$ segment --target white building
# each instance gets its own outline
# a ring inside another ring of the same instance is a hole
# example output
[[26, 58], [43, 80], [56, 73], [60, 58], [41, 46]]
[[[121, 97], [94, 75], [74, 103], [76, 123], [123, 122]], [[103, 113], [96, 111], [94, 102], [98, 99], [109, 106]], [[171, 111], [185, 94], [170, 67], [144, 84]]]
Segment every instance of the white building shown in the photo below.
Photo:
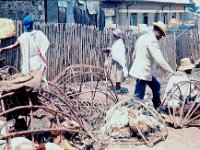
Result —
[[130, 26], [137, 26], [138, 24], [142, 24], [151, 25], [153, 21], [158, 21], [158, 20], [162, 21], [167, 24], [170, 22], [171, 18], [173, 18], [179, 21], [180, 20], [184, 20], [185, 13], [187, 13], [185, 8], [191, 2], [188, 0], [100, 0], [101, 2], [101, 8], [103, 8], [105, 12], [105, 21], [106, 25], [111, 24], [117, 24], [121, 26], [122, 28], [126, 28]]

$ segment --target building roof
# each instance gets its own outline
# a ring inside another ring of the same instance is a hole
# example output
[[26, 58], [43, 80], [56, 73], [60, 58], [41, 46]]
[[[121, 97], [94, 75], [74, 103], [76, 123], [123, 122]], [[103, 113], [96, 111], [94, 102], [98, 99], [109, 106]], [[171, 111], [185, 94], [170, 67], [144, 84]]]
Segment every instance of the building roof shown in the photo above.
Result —
[[101, 0], [99, 1], [110, 2], [149, 2], [164, 3], [168, 3], [183, 4], [190, 4], [190, 0]]

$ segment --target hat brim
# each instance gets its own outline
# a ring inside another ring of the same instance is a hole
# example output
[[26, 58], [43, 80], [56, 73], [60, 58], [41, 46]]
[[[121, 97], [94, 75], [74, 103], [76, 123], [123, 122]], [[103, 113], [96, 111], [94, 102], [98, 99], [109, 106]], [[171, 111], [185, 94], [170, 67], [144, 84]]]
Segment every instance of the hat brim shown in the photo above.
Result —
[[166, 32], [161, 29], [158, 23], [154, 22], [152, 23], [154, 27], [155, 26], [159, 28], [163, 33], [163, 36], [167, 37], [166, 36]]
[[115, 36], [121, 38], [123, 36], [121, 35], [120, 35], [113, 33]]
[[187, 66], [182, 66], [178, 67], [178, 70], [183, 71], [195, 68], [195, 65], [192, 64]]

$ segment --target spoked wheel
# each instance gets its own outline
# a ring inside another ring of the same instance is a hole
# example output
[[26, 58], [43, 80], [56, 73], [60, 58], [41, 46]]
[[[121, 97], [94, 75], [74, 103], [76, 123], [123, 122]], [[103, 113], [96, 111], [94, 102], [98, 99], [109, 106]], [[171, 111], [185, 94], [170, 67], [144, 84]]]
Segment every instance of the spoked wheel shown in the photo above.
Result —
[[[70, 102], [77, 111], [82, 119], [83, 125], [92, 135], [98, 139], [100, 137], [100, 133], [99, 128], [103, 123], [106, 113], [112, 105], [116, 103], [118, 100], [117, 94], [109, 88], [114, 86], [106, 70], [102, 68], [94, 66], [86, 65], [73, 65], [75, 66], [70, 66], [65, 69], [56, 77], [50, 82], [54, 87], [50, 86], [49, 90], [58, 92], [60, 89], [60, 93], [63, 93], [63, 96], [68, 98]], [[96, 141], [99, 142], [99, 140]]]
[[162, 104], [162, 107], [166, 107], [167, 109], [167, 115], [164, 116], [165, 120], [170, 124], [171, 124], [175, 127], [181, 127], [181, 128], [185, 126], [200, 126], [200, 81], [194, 80], [190, 80], [188, 81], [184, 81], [179, 83], [175, 85], [167, 95]]
[[[48, 90], [44, 90], [39, 93], [39, 98], [41, 103], [44, 105], [49, 107], [50, 106], [57, 110], [58, 110], [65, 113], [69, 119], [77, 122], [81, 127], [82, 131], [86, 134], [82, 134], [85, 136], [90, 137], [93, 141], [98, 142], [98, 139], [91, 130], [91, 127], [85, 126], [87, 125], [85, 121], [86, 118], [89, 119], [91, 118], [88, 118], [81, 113], [84, 111], [88, 111], [85, 106], [84, 108], [81, 106], [78, 107], [76, 103], [67, 97], [63, 95], [62, 91], [54, 86], [52, 87], [51, 83], [50, 86], [50, 88], [54, 88], [54, 92], [52, 92]], [[83, 109], [81, 112], [80, 110], [83, 108]], [[98, 115], [101, 116], [101, 114]], [[95, 120], [90, 120], [93, 121]]]
[[[107, 114], [107, 119], [105, 124], [102, 128], [103, 132], [102, 131], [101, 142], [103, 144], [107, 143], [114, 144], [118, 144], [121, 142], [124, 144], [131, 144], [135, 145], [146, 144], [149, 146], [153, 146], [156, 143], [161, 140], [165, 140], [168, 134], [168, 130], [166, 125], [165, 123], [158, 113], [152, 108], [139, 101], [135, 100], [123, 100], [115, 105], [115, 106], [111, 108]], [[124, 120], [121, 123], [120, 120]], [[113, 132], [117, 132], [114, 135]]]

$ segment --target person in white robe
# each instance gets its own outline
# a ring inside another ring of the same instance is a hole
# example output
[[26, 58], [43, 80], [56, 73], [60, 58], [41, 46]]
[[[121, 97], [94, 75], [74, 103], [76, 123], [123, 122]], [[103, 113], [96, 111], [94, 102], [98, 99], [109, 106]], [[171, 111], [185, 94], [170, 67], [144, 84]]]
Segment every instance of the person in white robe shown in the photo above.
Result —
[[28, 16], [24, 18], [23, 23], [24, 26], [26, 31], [22, 34], [19, 37], [15, 43], [9, 46], [2, 48], [0, 48], [0, 52], [2, 51], [11, 49], [16, 48], [20, 46], [21, 52], [21, 72], [23, 73], [27, 73], [33, 70], [36, 70], [41, 74], [43, 81], [42, 87], [47, 87], [46, 73], [47, 67], [47, 62], [46, 57], [45, 55], [48, 49], [50, 44], [48, 39], [45, 34], [41, 31], [37, 30], [33, 30], [33, 25], [34, 21], [32, 17], [30, 16]]
[[115, 85], [115, 89], [118, 94], [123, 94], [123, 90], [121, 87], [121, 82], [123, 82], [126, 76], [127, 78], [128, 74], [128, 71], [126, 65], [126, 58], [125, 47], [124, 43], [122, 39], [122, 32], [121, 30], [117, 28], [113, 33], [114, 38], [115, 40], [111, 48], [107, 48], [102, 50], [107, 51], [107, 49], [110, 53], [108, 61], [103, 65], [106, 65], [108, 72], [109, 70], [111, 80], [112, 80]]

